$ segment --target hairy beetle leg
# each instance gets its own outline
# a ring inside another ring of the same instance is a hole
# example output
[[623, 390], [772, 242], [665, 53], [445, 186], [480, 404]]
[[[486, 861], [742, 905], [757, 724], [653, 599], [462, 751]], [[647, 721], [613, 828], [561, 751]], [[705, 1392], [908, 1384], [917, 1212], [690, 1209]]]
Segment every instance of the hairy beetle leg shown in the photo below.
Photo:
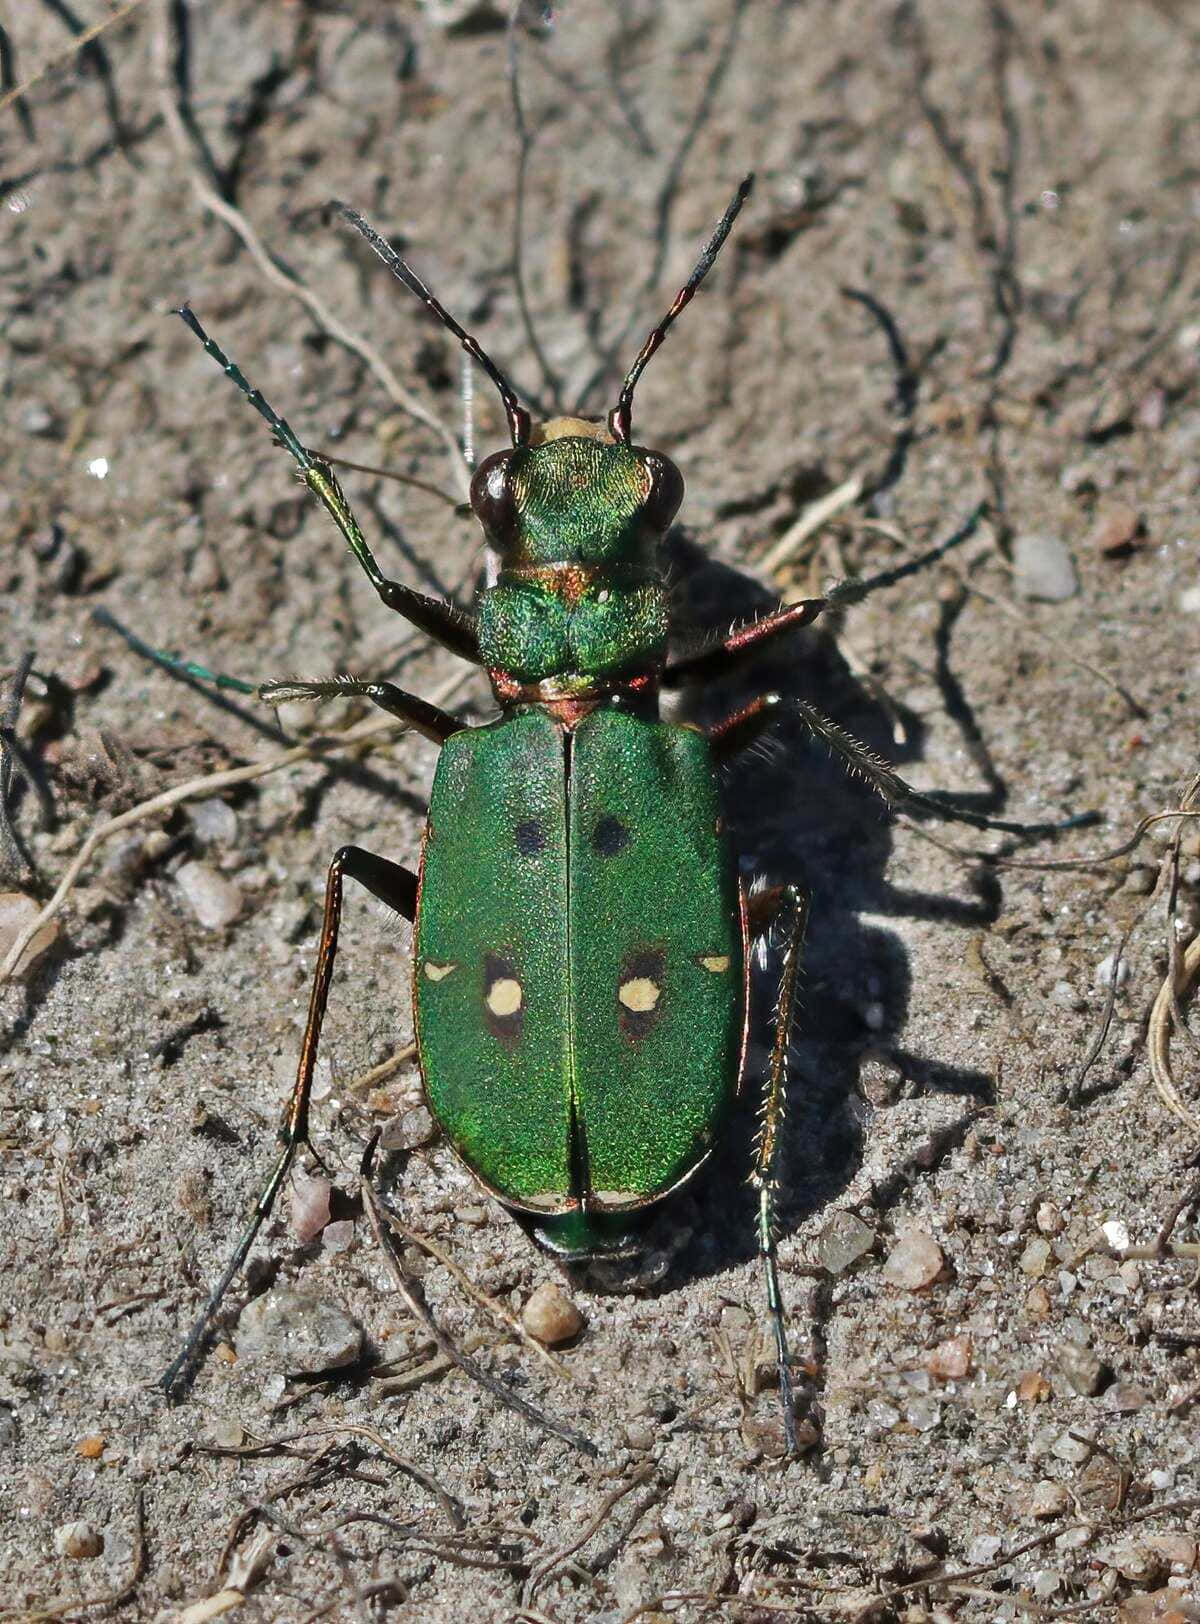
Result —
[[774, 1012], [774, 1038], [764, 1083], [751, 1183], [758, 1193], [757, 1244], [763, 1270], [769, 1316], [775, 1340], [780, 1398], [787, 1452], [794, 1457], [799, 1451], [795, 1422], [794, 1397], [786, 1336], [785, 1307], [779, 1277], [777, 1251], [778, 1154], [786, 1105], [787, 1063], [795, 1012], [803, 946], [808, 914], [808, 896], [797, 885], [787, 884], [752, 893], [748, 900], [748, 922], [751, 939], [772, 937], [781, 919], [787, 923]]
[[826, 744], [850, 774], [859, 776], [893, 809], [922, 811], [949, 821], [963, 822], [977, 828], [1028, 836], [1044, 836], [1091, 825], [1100, 820], [1095, 812], [1080, 813], [1055, 822], [1031, 823], [1006, 820], [969, 810], [912, 788], [889, 764], [843, 728], [800, 699], [771, 692], [757, 698], [708, 731], [717, 758], [724, 759], [744, 748], [779, 716], [787, 713], [801, 721], [812, 737]]
[[345, 676], [325, 681], [301, 681], [283, 680], [264, 683], [258, 690], [260, 697], [269, 704], [278, 705], [293, 701], [322, 701], [334, 698], [359, 697], [366, 698], [428, 739], [440, 744], [469, 725], [459, 717], [388, 682], [359, 681]]
[[182, 1350], [161, 1378], [161, 1385], [169, 1396], [189, 1371], [228, 1288], [243, 1265], [262, 1226], [271, 1211], [297, 1150], [308, 1142], [309, 1106], [317, 1052], [336, 956], [345, 877], [354, 879], [376, 898], [411, 922], [416, 914], [417, 876], [408, 869], [358, 847], [349, 846], [339, 849], [328, 870], [319, 950], [295, 1085], [280, 1129], [284, 1147], [252, 1210], [250, 1219], [223, 1273], [188, 1336]]

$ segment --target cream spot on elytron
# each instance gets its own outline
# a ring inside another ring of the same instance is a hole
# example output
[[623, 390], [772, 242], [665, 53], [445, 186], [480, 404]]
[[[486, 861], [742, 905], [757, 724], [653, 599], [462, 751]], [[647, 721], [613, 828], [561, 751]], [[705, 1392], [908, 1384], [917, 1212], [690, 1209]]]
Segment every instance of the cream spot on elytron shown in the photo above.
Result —
[[619, 1000], [626, 1008], [635, 1013], [648, 1013], [655, 1008], [661, 993], [661, 987], [648, 977], [633, 977], [621, 984], [618, 991]]
[[426, 978], [435, 983], [440, 981], [452, 972], [458, 965], [454, 962], [440, 963], [430, 960], [426, 960], [423, 967]]
[[730, 955], [711, 955], [703, 956], [699, 959], [700, 966], [713, 973], [720, 973], [728, 970], [730, 966]]
[[522, 1007], [523, 995], [521, 985], [515, 978], [503, 977], [493, 982], [488, 990], [486, 998], [487, 1007], [494, 1016], [502, 1018], [514, 1015]]

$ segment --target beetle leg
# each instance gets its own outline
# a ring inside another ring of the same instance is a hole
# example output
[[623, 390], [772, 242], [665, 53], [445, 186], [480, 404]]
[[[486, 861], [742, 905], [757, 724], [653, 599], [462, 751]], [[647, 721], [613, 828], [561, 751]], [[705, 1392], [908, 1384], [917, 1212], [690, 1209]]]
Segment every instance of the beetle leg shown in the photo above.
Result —
[[343, 697], [365, 697], [424, 736], [440, 744], [469, 725], [457, 716], [388, 682], [358, 681], [345, 676], [325, 681], [275, 681], [263, 684], [257, 692], [269, 704], [278, 705], [295, 700], [320, 702], [327, 699]]
[[481, 664], [475, 618], [446, 600], [432, 598], [385, 577], [381, 572], [331, 466], [303, 444], [292, 429], [209, 336], [190, 309], [185, 306], [177, 312], [210, 355], [269, 425], [277, 442], [293, 456], [308, 487], [334, 521], [383, 603], [460, 656]]
[[764, 1087], [751, 1181], [758, 1194], [758, 1250], [762, 1262], [768, 1309], [776, 1346], [779, 1386], [787, 1450], [792, 1455], [798, 1454], [792, 1381], [786, 1339], [785, 1311], [778, 1270], [776, 1224], [779, 1143], [786, 1106], [787, 1061], [795, 1010], [802, 950], [808, 911], [808, 895], [797, 886], [788, 884], [751, 894], [747, 904], [750, 935], [763, 938], [765, 946], [782, 916], [789, 916], [774, 1010], [774, 1038]]
[[718, 676], [739, 658], [771, 637], [808, 625], [826, 609], [827, 601], [823, 597], [796, 602], [765, 614], [738, 622], [727, 632], [714, 633], [700, 641], [697, 646], [669, 662], [662, 674], [662, 686], [669, 688]]
[[357, 847], [347, 846], [338, 851], [331, 863], [327, 878], [321, 936], [296, 1080], [281, 1126], [283, 1149], [252, 1210], [250, 1219], [205, 1307], [187, 1337], [184, 1347], [160, 1380], [169, 1396], [191, 1364], [229, 1287], [243, 1265], [272, 1207], [298, 1149], [309, 1142], [309, 1106], [318, 1046], [336, 957], [345, 877], [355, 879], [376, 898], [412, 922], [416, 913], [417, 876], [406, 868]]
[[749, 703], [709, 731], [709, 738], [719, 758], [739, 751], [783, 713], [797, 717], [815, 739], [825, 743], [851, 774], [861, 777], [891, 808], [921, 810], [946, 820], [964, 822], [974, 827], [1028, 836], [1049, 835], [1097, 823], [1098, 813], [1087, 812], [1049, 823], [1025, 823], [996, 818], [960, 807], [911, 787], [889, 764], [843, 728], [798, 698], [770, 692]]
[[825, 597], [800, 601], [764, 615], [738, 623], [726, 633], [716, 633], [702, 640], [696, 647], [668, 663], [661, 679], [664, 687], [676, 687], [689, 682], [717, 677], [748, 651], [773, 636], [808, 625], [823, 612], [845, 608], [930, 566], [971, 536], [986, 512], [986, 504], [980, 504], [948, 538], [905, 562], [866, 578], [845, 580], [831, 587]]

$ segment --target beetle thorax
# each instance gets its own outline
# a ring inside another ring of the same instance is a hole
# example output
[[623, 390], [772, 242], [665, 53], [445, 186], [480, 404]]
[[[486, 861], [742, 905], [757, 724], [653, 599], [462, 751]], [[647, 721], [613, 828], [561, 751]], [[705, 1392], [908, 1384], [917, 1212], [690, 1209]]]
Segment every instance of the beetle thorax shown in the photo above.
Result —
[[659, 557], [662, 539], [682, 495], [682, 482], [672, 464], [657, 453], [619, 443], [585, 423], [566, 420], [545, 425], [543, 439], [486, 462], [477, 475], [472, 498], [490, 543], [487, 582], [478, 602], [480, 644], [484, 659], [507, 696], [513, 685], [549, 684], [564, 692], [588, 692], [626, 676], [657, 671], [665, 658], [668, 610]]

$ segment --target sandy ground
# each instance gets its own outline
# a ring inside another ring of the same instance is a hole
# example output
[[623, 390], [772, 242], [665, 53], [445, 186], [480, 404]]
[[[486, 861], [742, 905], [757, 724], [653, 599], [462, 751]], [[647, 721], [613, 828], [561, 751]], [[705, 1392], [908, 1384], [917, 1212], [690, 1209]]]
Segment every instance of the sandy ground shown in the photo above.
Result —
[[[152, 641], [249, 680], [347, 671], [392, 678], [480, 719], [494, 714], [486, 682], [385, 611], [263, 428], [168, 309], [186, 299], [309, 443], [460, 491], [449, 444], [462, 421], [457, 350], [321, 205], [337, 195], [371, 216], [529, 393], [601, 409], [746, 169], [760, 177], [736, 237], [638, 390], [638, 434], [677, 458], [689, 488], [671, 556], [683, 616], [709, 621], [899, 563], [989, 500], [993, 515], [947, 566], [917, 574], [689, 703], [709, 720], [770, 685], [813, 700], [891, 757], [911, 780], [1029, 820], [1095, 808], [1104, 822], [1029, 855], [1101, 852], [1179, 798], [1196, 766], [1198, 349], [1196, 17], [1185, 4], [757, 4], [699, 0], [571, 6], [519, 36], [528, 163], [521, 264], [540, 363], [519, 314], [512, 249], [518, 151], [501, 20], [489, 5], [146, 0], [74, 58], [66, 48], [103, 6], [20, 0], [0, 8], [9, 85], [60, 59], [0, 118], [4, 420], [0, 666], [34, 655], [16, 736], [40, 790], [14, 785], [10, 889], [48, 897], [91, 827], [196, 776], [270, 761], [284, 750], [257, 700], [214, 699], [149, 665], [92, 616], [103, 607]], [[730, 774], [730, 817], [752, 870], [809, 885], [814, 907], [786, 1138], [781, 1252], [808, 1453], [783, 1461], [744, 1172], [752, 1110], [735, 1122], [717, 1168], [658, 1221], [660, 1280], [632, 1292], [560, 1275], [435, 1140], [386, 1163], [395, 1208], [509, 1309], [557, 1279], [587, 1319], [556, 1376], [472, 1303], [442, 1264], [403, 1248], [440, 1323], [513, 1391], [594, 1439], [596, 1460], [543, 1433], [437, 1358], [400, 1298], [357, 1202], [357, 1162], [369, 1133], [420, 1100], [413, 1061], [360, 1081], [409, 1041], [407, 928], [352, 897], [319, 1075], [313, 1137], [336, 1182], [332, 1227], [305, 1244], [280, 1202], [184, 1402], [168, 1407], [157, 1385], [259, 1189], [300, 1043], [328, 857], [347, 840], [413, 862], [435, 749], [406, 737], [288, 768], [137, 819], [94, 851], [35, 966], [3, 991], [0, 1475], [2, 1616], [102, 1616], [199, 1619], [239, 1605], [244, 1619], [944, 1619], [1200, 1617], [1200, 1348], [1194, 1203], [1158, 1258], [1159, 1228], [1196, 1179], [1196, 1057], [1177, 1034], [1171, 1052], [1186, 1121], [1167, 1112], [1147, 1064], [1147, 1024], [1174, 930], [1183, 946], [1197, 925], [1200, 844], [1184, 825], [1174, 928], [1156, 881], [1170, 831], [1104, 869], [994, 869], [935, 848], [787, 727]], [[478, 564], [475, 530], [435, 496], [365, 474], [346, 481], [386, 571], [469, 600]], [[297, 1377], [320, 1303], [350, 1316], [360, 1359], [334, 1375]], [[781, 565], [764, 561], [811, 503], [856, 477], [866, 490]], [[918, 390], [906, 419], [881, 322], [841, 287], [863, 289], [895, 318]], [[294, 1337], [237, 1320], [271, 1285], [305, 1294]], [[478, 375], [473, 425], [483, 452], [505, 441], [499, 405]], [[1068, 573], [1066, 598], [1029, 601], [1027, 554]], [[1130, 929], [1110, 1033], [1093, 1066], [1114, 948]], [[238, 918], [206, 929], [188, 866]], [[336, 733], [359, 714], [343, 703], [284, 723]], [[327, 317], [267, 278], [267, 257], [322, 300]], [[205, 203], [215, 194], [236, 206], [262, 257]], [[999, 837], [941, 825], [954, 844], [1012, 851]]]

